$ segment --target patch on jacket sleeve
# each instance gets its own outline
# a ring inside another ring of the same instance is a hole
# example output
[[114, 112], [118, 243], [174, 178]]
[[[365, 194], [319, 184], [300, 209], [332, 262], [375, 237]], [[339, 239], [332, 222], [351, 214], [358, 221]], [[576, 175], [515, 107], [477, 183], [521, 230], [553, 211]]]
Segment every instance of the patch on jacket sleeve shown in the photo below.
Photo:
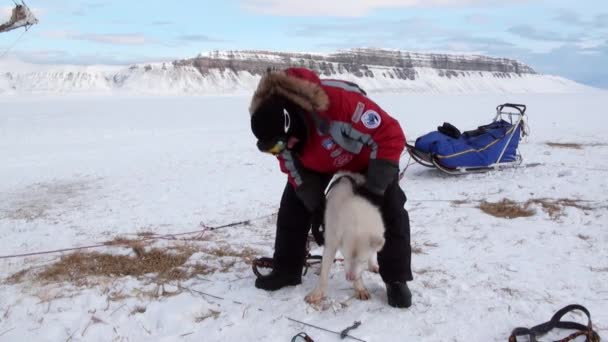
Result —
[[358, 102], [355, 110], [353, 114], [351, 119], [353, 123], [358, 123], [360, 120], [363, 113], [365, 107], [364, 103], [360, 102]]
[[327, 150], [331, 150], [335, 145], [335, 144], [332, 138], [326, 138], [328, 139], [324, 139], [321, 144]]
[[364, 126], [369, 129], [374, 129], [379, 127], [381, 123], [381, 118], [379, 114], [376, 111], [372, 110], [368, 110], [361, 116], [361, 120]]

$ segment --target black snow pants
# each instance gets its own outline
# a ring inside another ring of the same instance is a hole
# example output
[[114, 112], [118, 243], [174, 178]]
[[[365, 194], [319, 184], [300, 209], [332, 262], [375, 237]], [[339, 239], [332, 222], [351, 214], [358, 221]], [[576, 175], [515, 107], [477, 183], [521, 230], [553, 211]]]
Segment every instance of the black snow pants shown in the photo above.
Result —
[[[381, 276], [384, 282], [389, 283], [397, 281], [409, 281], [413, 280], [411, 268], [411, 253], [409, 215], [404, 207], [406, 197], [397, 180], [390, 184], [385, 193], [384, 202], [381, 208], [383, 218], [385, 225], [385, 244], [383, 248], [378, 254], [378, 260]], [[301, 273], [305, 262], [306, 254], [306, 243], [312, 220], [312, 215], [298, 197], [292, 185], [287, 183], [283, 193], [278, 214], [275, 243], [274, 266], [277, 271], [288, 273]]]

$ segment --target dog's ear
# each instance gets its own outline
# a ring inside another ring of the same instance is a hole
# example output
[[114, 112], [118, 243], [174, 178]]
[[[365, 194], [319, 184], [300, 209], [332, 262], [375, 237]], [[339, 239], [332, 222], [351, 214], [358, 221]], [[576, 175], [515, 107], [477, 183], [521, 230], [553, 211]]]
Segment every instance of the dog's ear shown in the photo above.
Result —
[[372, 236], [370, 240], [370, 246], [372, 249], [373, 250], [377, 251], [381, 250], [384, 245], [385, 241], [385, 239], [381, 236]]

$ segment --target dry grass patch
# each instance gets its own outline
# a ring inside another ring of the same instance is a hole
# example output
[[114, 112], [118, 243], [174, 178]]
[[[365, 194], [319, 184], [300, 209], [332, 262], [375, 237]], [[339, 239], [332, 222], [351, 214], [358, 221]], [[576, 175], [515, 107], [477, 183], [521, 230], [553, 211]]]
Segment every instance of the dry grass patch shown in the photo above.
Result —
[[585, 241], [587, 241], [591, 239], [591, 237], [587, 235], [582, 234], [578, 233], [580, 234], [577, 234], [577, 237], [582, 240]]
[[522, 217], [529, 217], [535, 215], [535, 210], [531, 209], [528, 204], [521, 204], [508, 199], [504, 199], [499, 202], [493, 203], [484, 201], [479, 204], [478, 208], [487, 214], [497, 217], [512, 219]]
[[213, 273], [217, 271], [217, 269], [211, 266], [204, 264], [200, 263], [196, 264], [190, 268], [190, 274], [191, 276], [202, 275], [207, 275]]
[[418, 255], [425, 254], [426, 254], [421, 246], [416, 244], [417, 243], [413, 243], [411, 247], [412, 254]]
[[417, 242], [413, 242], [411, 248], [413, 254], [418, 254], [416, 255], [424, 254], [428, 254], [424, 251], [429, 248], [434, 248], [438, 247], [438, 244], [427, 241], [423, 242], [425, 243], [420, 244]]
[[594, 208], [588, 205], [584, 205], [582, 200], [578, 200], [565, 198], [557, 199], [539, 198], [541, 199], [531, 199], [523, 203], [519, 203], [508, 199], [504, 199], [498, 202], [494, 203], [483, 201], [478, 206], [483, 212], [496, 217], [511, 219], [521, 217], [529, 217], [534, 215], [535, 211], [532, 207], [535, 205], [541, 206], [543, 210], [553, 219], [559, 218], [563, 213], [564, 207], [573, 207], [582, 210], [593, 210]]
[[91, 252], [78, 252], [62, 256], [60, 260], [39, 270], [32, 268], [20, 271], [6, 279], [7, 283], [16, 284], [30, 279], [41, 283], [60, 282], [70, 282], [80, 286], [91, 286], [96, 285], [100, 282], [94, 281], [95, 277], [107, 277], [112, 278], [128, 276], [133, 276], [139, 278], [146, 276], [151, 280], [159, 283], [190, 278], [193, 275], [209, 272], [212, 268], [202, 264], [197, 264], [188, 271], [184, 265], [196, 250], [191, 246], [186, 245], [163, 249], [154, 248], [147, 251], [143, 246], [134, 242], [131, 247], [135, 255], [119, 255], [107, 253]]
[[11, 284], [16, 284], [22, 282], [27, 274], [28, 274], [28, 270], [22, 270], [12, 275], [5, 280], [6, 283]]
[[200, 316], [195, 317], [195, 321], [196, 323], [200, 323], [205, 320], [209, 318], [217, 319], [221, 313], [221, 312], [213, 310], [209, 310], [209, 312], [204, 314], [198, 315]]
[[554, 148], [576, 149], [580, 149], [579, 150], [583, 148], [583, 145], [578, 143], [561, 143], [551, 142], [547, 142], [546, 145], [547, 145]]
[[547, 142], [546, 145], [547, 145], [554, 148], [577, 149], [582, 149], [585, 147], [603, 147], [608, 146], [608, 144], [604, 143], [589, 143], [585, 144], [579, 143], [565, 143]]
[[111, 240], [104, 242], [103, 244], [107, 246], [122, 246], [134, 248], [136, 247], [143, 246], [145, 242], [144, 240], [140, 239], [131, 239], [120, 236], [117, 237]]
[[447, 275], [447, 273], [445, 270], [429, 268], [424, 268], [420, 269], [414, 270], [414, 273], [418, 275], [424, 275], [428, 274], [437, 273], [445, 275]]
[[[132, 239], [118, 237], [103, 244], [110, 247], [127, 247], [133, 252], [129, 255], [81, 251], [63, 256], [60, 260], [44, 267], [34, 267], [20, 271], [5, 279], [8, 284], [16, 284], [31, 280], [39, 283], [62, 282], [68, 282], [81, 286], [99, 286], [104, 279], [98, 277], [113, 278], [131, 276], [160, 284], [188, 279], [217, 272], [229, 272], [240, 262], [250, 265], [261, 252], [249, 247], [238, 249], [228, 245], [211, 246], [190, 242], [162, 248], [153, 248], [149, 246], [154, 240], [145, 240], [140, 238]], [[194, 260], [188, 262], [191, 256], [196, 253], [204, 254]]]
[[137, 314], [142, 314], [146, 312], [147, 308], [142, 306], [137, 306], [131, 310], [130, 314], [131, 316]]
[[564, 207], [571, 207], [576, 208], [582, 210], [593, 210], [594, 208], [588, 205], [583, 205], [583, 201], [572, 199], [565, 198], [559, 199], [552, 199], [543, 198], [539, 199], [532, 199], [527, 202], [534, 204], [541, 205], [544, 211], [548, 213], [552, 218], [557, 218], [562, 215]]
[[504, 293], [512, 297], [518, 296], [522, 293], [518, 290], [507, 287], [503, 288], [502, 288], [493, 291], [498, 292]]
[[77, 283], [87, 277], [96, 276], [116, 277], [129, 276], [140, 277], [147, 274], [156, 274], [159, 279], [168, 280], [182, 278], [183, 274], [176, 270], [184, 264], [194, 252], [187, 248], [173, 253], [159, 249], [153, 249], [147, 252], [141, 248], [134, 249], [136, 256], [117, 255], [93, 252], [87, 253], [76, 253], [65, 256], [37, 275], [39, 280], [56, 282], [65, 281]]
[[130, 296], [121, 292], [117, 291], [113, 291], [107, 295], [107, 299], [108, 301], [119, 302], [130, 297]]
[[242, 259], [246, 264], [250, 265], [255, 258], [260, 255], [260, 251], [254, 249], [249, 247], [245, 247], [239, 250], [237, 250], [227, 245], [222, 245], [224, 246], [220, 246], [209, 248], [204, 248], [202, 251], [207, 254], [220, 258], [231, 257]]

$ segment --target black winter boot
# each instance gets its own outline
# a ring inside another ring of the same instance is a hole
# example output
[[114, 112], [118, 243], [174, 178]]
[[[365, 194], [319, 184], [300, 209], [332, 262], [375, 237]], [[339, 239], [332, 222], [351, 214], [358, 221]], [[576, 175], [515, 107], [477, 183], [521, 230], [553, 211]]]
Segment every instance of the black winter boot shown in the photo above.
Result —
[[301, 284], [301, 274], [298, 273], [296, 274], [281, 272], [273, 270], [270, 274], [263, 276], [257, 278], [255, 282], [255, 287], [261, 289], [268, 291], [275, 291], [280, 289], [286, 286], [293, 286]]
[[409, 308], [412, 303], [412, 295], [410, 290], [408, 287], [406, 282], [394, 282], [392, 283], [387, 283], [386, 286], [387, 290], [388, 304], [393, 307], [400, 308]]

